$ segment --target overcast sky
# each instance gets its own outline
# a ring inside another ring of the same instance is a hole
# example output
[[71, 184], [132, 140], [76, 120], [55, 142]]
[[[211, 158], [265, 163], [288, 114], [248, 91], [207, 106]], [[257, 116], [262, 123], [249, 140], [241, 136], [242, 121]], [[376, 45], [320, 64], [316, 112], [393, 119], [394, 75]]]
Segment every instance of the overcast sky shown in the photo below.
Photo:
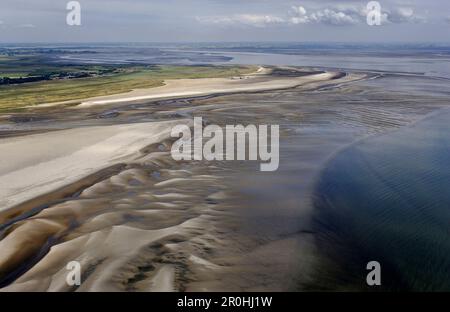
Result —
[[67, 26], [66, 21], [66, 0], [0, 0], [0, 42], [177, 42], [236, 41], [329, 41], [352, 42], [356, 41], [373, 42], [450, 42], [450, 0], [389, 0], [379, 1], [382, 9], [382, 26], [368, 26], [366, 22], [366, 6], [369, 1], [347, 0], [301, 0], [297, 1], [285, 0], [79, 0], [81, 7], [81, 26]]

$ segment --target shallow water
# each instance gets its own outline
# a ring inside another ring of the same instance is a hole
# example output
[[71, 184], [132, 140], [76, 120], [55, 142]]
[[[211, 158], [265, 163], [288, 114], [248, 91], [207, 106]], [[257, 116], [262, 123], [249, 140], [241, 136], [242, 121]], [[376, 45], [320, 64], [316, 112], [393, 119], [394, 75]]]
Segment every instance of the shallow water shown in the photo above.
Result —
[[333, 274], [343, 282], [336, 288], [365, 288], [366, 264], [374, 260], [380, 262], [382, 273], [382, 289], [433, 291], [450, 291], [450, 285], [450, 135], [450, 110], [446, 109], [439, 112], [413, 126], [401, 129], [389, 134], [371, 138], [356, 144], [340, 153], [328, 164], [321, 177], [316, 190], [316, 202], [315, 229], [329, 260], [338, 266]]

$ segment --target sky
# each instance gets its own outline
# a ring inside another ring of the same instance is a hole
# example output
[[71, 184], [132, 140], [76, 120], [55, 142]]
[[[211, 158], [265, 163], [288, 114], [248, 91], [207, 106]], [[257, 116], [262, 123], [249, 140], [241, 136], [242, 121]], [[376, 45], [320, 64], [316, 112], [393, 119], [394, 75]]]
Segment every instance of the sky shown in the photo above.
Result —
[[251, 42], [274, 41], [309, 42], [427, 42], [450, 43], [450, 0], [380, 0], [381, 12], [380, 16], [381, 26], [371, 26], [367, 24], [367, 1], [351, 0], [223, 0], [79, 0], [81, 7], [81, 26], [69, 26], [66, 21], [68, 0], [0, 0], [0, 42], [22, 42], [26, 43], [43, 42]]

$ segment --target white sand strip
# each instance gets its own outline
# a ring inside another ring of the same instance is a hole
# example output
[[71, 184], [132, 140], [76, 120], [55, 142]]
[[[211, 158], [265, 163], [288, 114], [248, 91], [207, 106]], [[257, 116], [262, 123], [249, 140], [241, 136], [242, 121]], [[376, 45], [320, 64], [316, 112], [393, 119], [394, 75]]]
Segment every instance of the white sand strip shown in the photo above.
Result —
[[145, 100], [197, 96], [226, 93], [267, 91], [272, 90], [291, 88], [312, 82], [323, 81], [333, 78], [338, 73], [328, 72], [327, 73], [315, 74], [299, 77], [278, 77], [266, 76], [263, 74], [257, 74], [240, 78], [224, 78], [190, 79], [182, 79], [166, 80], [164, 86], [146, 89], [137, 89], [127, 93], [93, 98], [83, 102], [76, 107], [83, 108], [99, 105]]
[[170, 136], [170, 132], [173, 125], [183, 123], [188, 124], [188, 120], [179, 121], [145, 123], [122, 125], [91, 127], [58, 131], [21, 137], [8, 138], [0, 140], [0, 150], [2, 157], [0, 164], [0, 212], [16, 205], [77, 181], [104, 168], [108, 167], [125, 160], [132, 160], [140, 149]]

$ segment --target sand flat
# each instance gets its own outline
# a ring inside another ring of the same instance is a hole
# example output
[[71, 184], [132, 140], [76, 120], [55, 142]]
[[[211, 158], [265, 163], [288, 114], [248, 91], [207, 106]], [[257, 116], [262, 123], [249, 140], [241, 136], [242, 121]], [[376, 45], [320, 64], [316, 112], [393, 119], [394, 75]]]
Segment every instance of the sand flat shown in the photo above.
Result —
[[[86, 281], [76, 291], [140, 291], [216, 289], [212, 281], [223, 272], [232, 272], [226, 263], [239, 263], [234, 271], [239, 277], [250, 263], [260, 277], [261, 267], [255, 259], [265, 258], [259, 254], [242, 262], [233, 256], [237, 252], [240, 256], [243, 245], [253, 244], [252, 238], [238, 236], [229, 227], [234, 227], [236, 214], [233, 210], [236, 193], [230, 192], [229, 185], [223, 180], [235, 166], [227, 163], [215, 164], [173, 161], [167, 149], [162, 148], [172, 126], [190, 120], [176, 120], [169, 122], [147, 123], [77, 128], [0, 140], [0, 150], [4, 150], [7, 163], [0, 166], [1, 196], [14, 202], [2, 203], [2, 207], [20, 206], [0, 213], [9, 223], [7, 239], [0, 240], [1, 248], [10, 251], [0, 257], [3, 269], [0, 275], [6, 287], [0, 291], [34, 290], [47, 291], [75, 291], [65, 283], [66, 263], [72, 260], [80, 261]], [[211, 99], [199, 99], [194, 102], [213, 101], [207, 105], [199, 105], [200, 111], [213, 123], [221, 125], [224, 117], [237, 116], [236, 122], [286, 122], [290, 125], [304, 114], [296, 115], [293, 107], [298, 108], [300, 102], [310, 108], [317, 106], [295, 99], [285, 107], [286, 98], [267, 101], [267, 94], [235, 94]], [[285, 91], [295, 93], [330, 84], [340, 84], [362, 78], [356, 74], [329, 81], [337, 76], [332, 73], [299, 77], [277, 77], [276, 75], [237, 80], [240, 87], [249, 86], [252, 93], [254, 85], [285, 88], [301, 86], [298, 90]], [[103, 170], [107, 170], [112, 166], [119, 166], [118, 170], [82, 187], [81, 191], [61, 193], [58, 188], [76, 185]], [[233, 282], [228, 285], [242, 284], [252, 288], [252, 281], [241, 281], [236, 275], [228, 274]], [[277, 271], [287, 266], [285, 262], [276, 263], [272, 252], [269, 261]], [[185, 106], [170, 103], [163, 108], [171, 112]], [[41, 206], [46, 208], [29, 216], [25, 212]], [[141, 148], [160, 141], [157, 147], [140, 152]], [[67, 115], [84, 114], [83, 110], [66, 110]], [[191, 92], [193, 87], [178, 86], [179, 92]], [[29, 243], [29, 233], [40, 239], [34, 244]], [[271, 277], [272, 287], [279, 287], [277, 278]], [[213, 248], [221, 253], [218, 257], [208, 253]], [[31, 269], [22, 274], [23, 265], [30, 265]], [[10, 284], [6, 283], [9, 275], [16, 279]], [[36, 262], [27, 262], [31, 255]], [[96, 110], [94, 104], [86, 110]], [[190, 280], [200, 281], [192, 286]], [[200, 88], [202, 80], [195, 80]], [[150, 109], [147, 114], [156, 113]], [[280, 279], [287, 279], [281, 273]], [[255, 120], [255, 115], [263, 119]]]
[[144, 89], [137, 89], [127, 93], [113, 95], [93, 98], [84, 101], [76, 107], [82, 108], [118, 103], [145, 100], [209, 95], [214, 94], [222, 94], [240, 92], [255, 92], [291, 88], [314, 82], [330, 80], [339, 73], [329, 72], [309, 75], [298, 77], [278, 77], [267, 75], [265, 70], [258, 72], [258, 73], [241, 77], [225, 78], [178, 79], [166, 80], [163, 86], [159, 87]]
[[0, 166], [0, 212], [28, 200], [74, 182], [88, 175], [126, 159], [133, 158], [140, 149], [150, 144], [157, 142], [169, 136], [173, 125], [189, 121], [172, 121], [168, 122], [140, 123], [136, 124], [92, 127], [77, 129], [64, 130], [15, 138], [4, 139], [0, 141], [0, 150], [2, 154], [2, 162]]

